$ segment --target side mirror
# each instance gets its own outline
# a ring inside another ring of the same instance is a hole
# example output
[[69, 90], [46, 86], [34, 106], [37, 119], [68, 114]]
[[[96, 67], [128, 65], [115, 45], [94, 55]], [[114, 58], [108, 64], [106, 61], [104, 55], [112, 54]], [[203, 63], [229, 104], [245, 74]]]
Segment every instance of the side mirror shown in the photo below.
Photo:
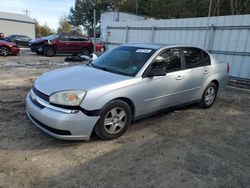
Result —
[[159, 68], [152, 68], [147, 75], [147, 77], [161, 76], [165, 76], [166, 74], [166, 73], [163, 69]]

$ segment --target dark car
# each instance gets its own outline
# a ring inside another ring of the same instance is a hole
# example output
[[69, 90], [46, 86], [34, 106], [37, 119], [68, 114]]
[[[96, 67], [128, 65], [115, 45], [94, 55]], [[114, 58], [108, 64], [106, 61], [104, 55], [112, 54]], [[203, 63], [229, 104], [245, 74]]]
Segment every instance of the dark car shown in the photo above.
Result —
[[93, 52], [93, 44], [91, 40], [87, 37], [82, 35], [64, 34], [55, 34], [57, 35], [52, 35], [32, 41], [32, 42], [30, 46], [32, 52], [35, 52], [40, 55], [44, 54], [46, 56], [53, 56], [58, 53], [82, 54], [87, 55], [88, 55]]
[[16, 44], [8, 42], [1, 40], [0, 41], [0, 55], [3, 56], [14, 55], [18, 55], [20, 50], [18, 46]]
[[8, 42], [13, 42], [20, 46], [23, 46], [28, 47], [30, 42], [32, 39], [30, 37], [22, 35], [11, 35], [7, 37], [4, 39], [4, 40]]

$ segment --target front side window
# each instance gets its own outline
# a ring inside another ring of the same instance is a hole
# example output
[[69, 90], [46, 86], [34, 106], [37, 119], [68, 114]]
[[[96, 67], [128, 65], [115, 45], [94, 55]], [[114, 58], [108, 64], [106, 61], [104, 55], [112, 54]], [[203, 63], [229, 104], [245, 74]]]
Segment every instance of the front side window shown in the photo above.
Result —
[[92, 63], [94, 67], [107, 71], [119, 74], [130, 76], [135, 76], [139, 71], [142, 67], [153, 54], [155, 51], [155, 49], [149, 49], [134, 47], [125, 46], [121, 46], [114, 49], [113, 49], [106, 53], [102, 55], [98, 58]]
[[206, 66], [210, 64], [210, 60], [209, 55], [202, 50], [197, 48], [183, 48], [183, 53], [185, 58], [186, 68], [187, 69], [199, 67], [204, 66]]
[[55, 34], [57, 35], [50, 35], [46, 37], [44, 37], [51, 41], [59, 37], [59, 35]]
[[155, 59], [152, 65], [154, 67], [160, 68], [164, 70], [167, 73], [181, 70], [181, 58], [179, 49], [175, 48], [171, 49], [169, 49], [165, 50], [158, 55]]

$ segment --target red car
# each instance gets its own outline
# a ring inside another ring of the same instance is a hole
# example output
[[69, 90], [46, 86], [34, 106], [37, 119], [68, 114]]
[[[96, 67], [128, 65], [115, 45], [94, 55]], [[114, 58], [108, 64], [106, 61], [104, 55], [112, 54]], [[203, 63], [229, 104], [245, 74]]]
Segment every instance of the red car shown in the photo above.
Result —
[[96, 43], [96, 51], [99, 52], [104, 52], [106, 50], [105, 45], [104, 45], [100, 43]]
[[3, 56], [14, 55], [18, 55], [20, 50], [20, 49], [17, 45], [13, 43], [0, 40], [0, 55]]
[[93, 44], [91, 40], [88, 37], [80, 35], [72, 34], [55, 34], [57, 35], [53, 35], [35, 40], [31, 42], [30, 47], [32, 52], [35, 52], [40, 55], [44, 54], [45, 56], [49, 56], [49, 57], [53, 56], [58, 53], [82, 54], [87, 55], [93, 53]]

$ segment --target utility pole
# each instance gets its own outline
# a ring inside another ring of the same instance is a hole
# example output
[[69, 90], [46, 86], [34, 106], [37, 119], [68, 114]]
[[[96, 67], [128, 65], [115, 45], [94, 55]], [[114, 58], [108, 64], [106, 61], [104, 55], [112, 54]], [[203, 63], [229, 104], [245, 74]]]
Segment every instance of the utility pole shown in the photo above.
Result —
[[30, 11], [26, 9], [27, 10], [23, 10], [23, 11], [27, 17], [30, 13]]
[[93, 12], [94, 21], [93, 25], [94, 31], [94, 55], [96, 52], [96, 9], [94, 9]]

